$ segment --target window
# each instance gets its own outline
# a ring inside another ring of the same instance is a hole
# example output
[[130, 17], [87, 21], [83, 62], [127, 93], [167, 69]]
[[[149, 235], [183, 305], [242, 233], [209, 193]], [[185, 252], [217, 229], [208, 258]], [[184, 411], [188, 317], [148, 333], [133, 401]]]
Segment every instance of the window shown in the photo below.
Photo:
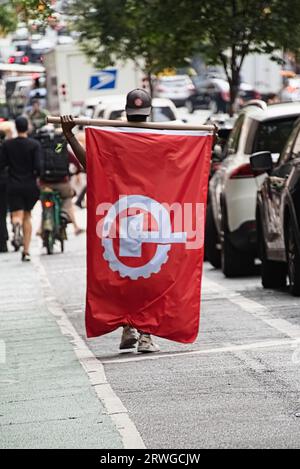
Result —
[[259, 124], [256, 135], [254, 141], [252, 152], [269, 151], [274, 154], [280, 154], [291, 132], [294, 123], [296, 119], [296, 116], [291, 116], [287, 118], [273, 120], [262, 122]]
[[103, 109], [98, 112], [98, 116], [96, 117], [100, 118], [103, 118], [104, 116], [104, 109]]
[[155, 122], [164, 122], [169, 121], [176, 120], [176, 118], [171, 108], [166, 106], [160, 107], [154, 106], [152, 109], [152, 120]]
[[239, 116], [231, 133], [228, 142], [228, 150], [230, 154], [233, 154], [237, 152], [239, 143], [239, 140], [243, 124], [245, 116], [243, 114]]
[[118, 110], [112, 111], [109, 117], [110, 120], [121, 120], [125, 112], [122, 108], [121, 110]]
[[281, 153], [280, 160], [279, 159], [278, 165], [284, 164], [289, 161], [291, 153], [291, 150], [295, 141], [295, 137], [296, 139], [296, 144], [298, 140], [298, 144], [300, 147], [299, 129], [299, 125], [295, 126], [286, 143]]
[[296, 138], [295, 141], [292, 153], [292, 158], [296, 158], [300, 157], [300, 136], [299, 125], [297, 125], [297, 129], [298, 133]]

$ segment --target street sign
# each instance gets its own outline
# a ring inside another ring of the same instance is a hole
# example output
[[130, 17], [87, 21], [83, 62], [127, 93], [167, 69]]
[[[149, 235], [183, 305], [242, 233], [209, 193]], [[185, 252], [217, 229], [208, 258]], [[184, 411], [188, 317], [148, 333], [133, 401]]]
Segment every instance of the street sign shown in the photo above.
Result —
[[107, 70], [102, 70], [97, 72], [93, 75], [90, 77], [89, 88], [90, 90], [109, 89], [114, 89], [116, 86], [117, 70], [115, 69], [111, 69]]

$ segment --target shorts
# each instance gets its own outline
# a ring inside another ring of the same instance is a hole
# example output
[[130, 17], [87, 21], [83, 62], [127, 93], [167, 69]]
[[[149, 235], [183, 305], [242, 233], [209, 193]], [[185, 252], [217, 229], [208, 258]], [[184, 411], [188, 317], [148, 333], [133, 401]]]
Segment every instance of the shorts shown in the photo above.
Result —
[[8, 205], [10, 212], [18, 211], [20, 210], [30, 212], [33, 208], [37, 201], [39, 200], [40, 192], [37, 186], [30, 187], [22, 187], [10, 188], [8, 191]]

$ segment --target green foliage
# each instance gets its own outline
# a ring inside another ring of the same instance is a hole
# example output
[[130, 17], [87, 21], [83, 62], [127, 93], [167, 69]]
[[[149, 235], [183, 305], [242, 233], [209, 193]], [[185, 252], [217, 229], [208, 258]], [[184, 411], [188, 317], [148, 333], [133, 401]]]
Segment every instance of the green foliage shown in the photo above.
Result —
[[184, 8], [180, 6], [180, 2], [155, 0], [87, 0], [83, 2], [79, 0], [75, 0], [68, 11], [73, 16], [73, 25], [80, 34], [80, 40], [84, 49], [96, 62], [98, 66], [105, 66], [113, 64], [118, 59], [126, 59], [141, 60], [141, 64], [145, 71], [154, 73], [171, 66], [184, 65], [185, 59], [192, 53], [193, 43], [185, 18], [189, 19]]
[[300, 45], [300, 8], [295, 7], [295, 0], [214, 0], [210, 2], [202, 2], [200, 8], [196, 10], [191, 21], [192, 28], [200, 27], [204, 33], [202, 44], [198, 46], [208, 63], [222, 63], [230, 85], [231, 103], [231, 113], [238, 89], [240, 71], [245, 58], [251, 52], [274, 54], [276, 51], [284, 49], [297, 50]]
[[201, 24], [204, 31], [204, 41], [200, 48], [210, 62], [215, 63], [222, 63], [230, 80], [233, 73], [238, 73], [247, 54], [254, 52], [271, 54], [276, 50], [284, 48], [293, 49], [298, 48], [300, 44], [300, 9], [295, 7], [295, 0], [215, 0], [211, 2], [203, 2], [192, 20], [195, 26]]
[[245, 57], [252, 52], [273, 54], [277, 49], [287, 48], [291, 50], [298, 49], [300, 45], [300, 15], [299, 0], [153, 0], [73, 0], [68, 11], [72, 16], [74, 28], [80, 33], [80, 40], [85, 51], [100, 66], [112, 65], [117, 59], [141, 59], [145, 71], [154, 73], [168, 67], [182, 66], [195, 52], [202, 52], [208, 63], [221, 63], [224, 67], [231, 89], [231, 99], [233, 104], [238, 89], [239, 73]]
[[1, 4], [0, 7], [0, 36], [3, 36], [12, 31], [15, 29], [17, 22], [17, 18], [13, 7], [10, 2], [6, 4]]
[[12, 4], [13, 3], [18, 13], [18, 17], [23, 20], [28, 21], [26, 20], [33, 19], [44, 20], [50, 16], [53, 11], [50, 0], [12, 0]]
[[51, 1], [41, 0], [10, 0], [0, 3], [0, 35], [4, 36], [10, 32], [14, 31], [17, 25], [18, 21], [27, 21], [31, 19], [46, 20], [52, 12]]

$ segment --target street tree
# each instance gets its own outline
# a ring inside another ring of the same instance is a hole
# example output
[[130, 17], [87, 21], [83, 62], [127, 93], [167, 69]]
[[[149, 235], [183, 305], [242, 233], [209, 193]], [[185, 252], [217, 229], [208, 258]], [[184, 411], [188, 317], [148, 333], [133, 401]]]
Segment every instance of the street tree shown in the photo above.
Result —
[[192, 5], [199, 2], [187, 1], [187, 7], [191, 14], [190, 23], [193, 31], [203, 31], [202, 39], [199, 43], [199, 49], [209, 64], [222, 64], [229, 83], [230, 89], [231, 113], [238, 92], [241, 68], [247, 55], [254, 52], [271, 54], [274, 60], [280, 61], [280, 54], [275, 53], [282, 49], [297, 50], [300, 44], [300, 9], [295, 7], [295, 0], [222, 0], [204, 1], [192, 10]]
[[84, 50], [97, 66], [103, 67], [115, 64], [119, 60], [132, 59], [140, 66], [147, 76], [151, 87], [151, 76], [156, 73], [166, 68], [185, 65], [186, 60], [194, 51], [194, 35], [189, 27], [190, 17], [183, 0], [174, 6], [174, 0], [142, 0], [87, 0], [83, 2], [79, 0], [75, 0], [68, 6], [67, 11], [73, 17], [73, 25], [80, 34], [79, 39]]
[[204, 0], [200, 2], [195, 0], [143, 0], [87, 0], [74, 0], [68, 8], [73, 17], [75, 27], [80, 33], [80, 40], [86, 53], [93, 58], [98, 66], [112, 65], [118, 59], [132, 59], [139, 62], [148, 76], [165, 68], [183, 65], [196, 51], [202, 53], [207, 63], [223, 65], [230, 89], [231, 113], [238, 93], [241, 69], [246, 56], [253, 52], [272, 54], [274, 59], [279, 60], [278, 50], [287, 49], [291, 50], [298, 49], [300, 44], [300, 9], [295, 7], [295, 0]]
[[50, 16], [53, 10], [51, 5], [51, 1], [45, 0], [1, 0], [0, 5], [0, 36], [4, 36], [16, 29], [17, 24], [19, 20], [23, 21], [27, 21], [33, 19], [44, 20]]
[[17, 19], [14, 8], [12, 4], [8, 2], [2, 2], [0, 5], [0, 36], [4, 36], [15, 29], [17, 23]]

